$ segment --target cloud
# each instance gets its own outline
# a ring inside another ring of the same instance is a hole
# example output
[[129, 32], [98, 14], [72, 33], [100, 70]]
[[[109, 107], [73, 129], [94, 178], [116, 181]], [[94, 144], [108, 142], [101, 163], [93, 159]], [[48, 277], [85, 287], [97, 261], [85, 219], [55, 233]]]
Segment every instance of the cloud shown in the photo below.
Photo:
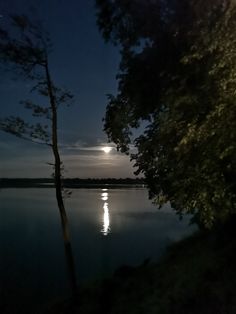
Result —
[[91, 177], [95, 178], [104, 177], [118, 177], [116, 178], [125, 177], [133, 177], [133, 171], [134, 173], [133, 165], [130, 161], [128, 156], [119, 153], [115, 154], [105, 154], [104, 152], [78, 151], [78, 153], [68, 154], [62, 156], [68, 176], [77, 177]]
[[[86, 178], [90, 177], [94, 178], [107, 177], [114, 177], [118, 178], [123, 177], [133, 177], [133, 170], [132, 163], [129, 161], [129, 157], [118, 152], [114, 148], [114, 153], [105, 154], [101, 149], [101, 146], [91, 146], [84, 149], [70, 150], [67, 149], [62, 151], [61, 158], [65, 167], [65, 177], [75, 177]], [[0, 142], [0, 147], [4, 145], [4, 149], [0, 150], [6, 152], [1, 154], [0, 159], [0, 177], [50, 177], [53, 170], [47, 163], [49, 162], [53, 162], [53, 156], [49, 148], [46, 149], [38, 145], [26, 145], [28, 144], [18, 142], [18, 145], [12, 145], [8, 143]]]
[[[80, 139], [75, 142], [71, 144], [64, 144], [60, 145], [64, 152], [68, 150], [69, 151], [77, 151], [104, 152], [104, 147], [108, 147], [112, 148], [110, 153], [115, 154], [121, 154], [117, 151], [116, 144], [112, 142], [107, 142], [103, 140], [105, 139], [96, 138], [98, 139], [91, 138], [93, 139], [89, 139], [83, 138], [85, 139]], [[129, 148], [131, 153], [135, 153], [136, 149], [134, 144], [129, 144]]]
[[[61, 158], [65, 167], [65, 177], [77, 177], [86, 178], [91, 177], [95, 178], [104, 177], [114, 177], [118, 178], [123, 177], [133, 177], [134, 168], [132, 162], [130, 162], [129, 157], [117, 151], [115, 145], [112, 143], [107, 144], [103, 138], [95, 138], [83, 137], [71, 144], [60, 144]], [[1, 151], [0, 160], [0, 177], [49, 177], [52, 173], [52, 168], [46, 163], [53, 162], [53, 156], [50, 148], [42, 145], [32, 144], [8, 135], [4, 135], [4, 137], [0, 137], [0, 147]], [[101, 148], [107, 146], [112, 147], [113, 148], [110, 153], [106, 154]]]
[[116, 149], [116, 145], [113, 143], [108, 143], [103, 140], [105, 139], [101, 139], [97, 138], [99, 139], [80, 139], [75, 142], [76, 143], [68, 144], [64, 144], [60, 145], [64, 152], [67, 151], [78, 151], [97, 152], [103, 152], [103, 148], [106, 147], [111, 147], [112, 151], [115, 151]]

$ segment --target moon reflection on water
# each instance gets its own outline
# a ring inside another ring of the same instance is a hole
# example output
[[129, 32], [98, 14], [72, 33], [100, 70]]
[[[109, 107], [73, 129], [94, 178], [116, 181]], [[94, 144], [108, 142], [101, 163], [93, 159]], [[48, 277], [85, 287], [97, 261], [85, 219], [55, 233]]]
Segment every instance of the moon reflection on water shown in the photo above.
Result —
[[108, 204], [108, 194], [107, 189], [103, 189], [102, 191], [101, 198], [104, 202], [103, 207], [103, 227], [101, 231], [104, 236], [106, 236], [111, 232], [110, 223], [110, 216]]

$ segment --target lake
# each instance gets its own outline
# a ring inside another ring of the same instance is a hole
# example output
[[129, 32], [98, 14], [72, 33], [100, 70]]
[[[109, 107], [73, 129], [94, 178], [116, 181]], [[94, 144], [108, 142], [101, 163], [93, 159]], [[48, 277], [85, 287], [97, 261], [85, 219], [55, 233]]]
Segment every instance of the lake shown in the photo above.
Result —
[[[169, 244], [180, 239], [193, 232], [194, 227], [189, 225], [189, 218], [180, 220], [167, 204], [161, 211], [153, 206], [148, 198], [148, 194], [146, 188], [112, 189], [97, 189], [74, 189], [70, 198], [66, 199], [65, 204], [68, 214], [72, 248], [76, 267], [77, 279], [79, 284], [111, 275], [115, 269], [124, 264], [139, 265], [147, 258], [156, 261], [163, 253]], [[1, 189], [0, 197], [0, 309], [9, 308], [9, 303], [13, 299], [23, 311], [28, 299], [38, 304], [65, 294], [69, 291], [60, 219], [53, 188], [45, 188], [37, 189], [30, 188], [26, 189]]]

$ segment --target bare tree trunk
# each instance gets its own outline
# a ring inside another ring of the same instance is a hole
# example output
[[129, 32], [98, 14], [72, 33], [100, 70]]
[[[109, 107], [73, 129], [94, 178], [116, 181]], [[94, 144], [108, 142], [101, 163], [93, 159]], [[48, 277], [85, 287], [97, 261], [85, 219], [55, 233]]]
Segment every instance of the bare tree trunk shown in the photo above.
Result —
[[75, 268], [74, 260], [70, 241], [68, 224], [68, 220], [64, 204], [62, 193], [61, 170], [61, 163], [60, 156], [58, 148], [57, 129], [57, 106], [55, 98], [51, 79], [49, 69], [47, 61], [45, 66], [47, 86], [49, 95], [52, 114], [52, 145], [51, 145], [54, 157], [54, 164], [55, 168], [54, 179], [56, 191], [56, 197], [61, 219], [62, 228], [66, 259], [68, 271], [69, 279], [73, 295], [75, 298], [77, 295], [77, 284]]

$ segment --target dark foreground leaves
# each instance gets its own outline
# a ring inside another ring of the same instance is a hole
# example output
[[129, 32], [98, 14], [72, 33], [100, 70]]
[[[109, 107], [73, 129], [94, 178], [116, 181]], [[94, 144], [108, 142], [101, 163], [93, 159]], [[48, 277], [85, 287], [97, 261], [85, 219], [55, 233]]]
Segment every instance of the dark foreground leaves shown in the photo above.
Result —
[[106, 313], [119, 314], [150, 314], [154, 313], [169, 314], [178, 314], [182, 313], [195, 314], [199, 313], [204, 314], [231, 314], [236, 313], [236, 273], [235, 269], [236, 261], [236, 256], [235, 251], [236, 245], [234, 224], [230, 223], [225, 227], [221, 227], [216, 230], [209, 232], [200, 232], [191, 237], [172, 246], [164, 258], [157, 264], [144, 264], [137, 268], [125, 266], [116, 271], [113, 277], [109, 279], [82, 289], [79, 294], [77, 305], [75, 305], [69, 300], [60, 302], [53, 306], [44, 313], [49, 314], [73, 314], [77, 313], [84, 314]]

